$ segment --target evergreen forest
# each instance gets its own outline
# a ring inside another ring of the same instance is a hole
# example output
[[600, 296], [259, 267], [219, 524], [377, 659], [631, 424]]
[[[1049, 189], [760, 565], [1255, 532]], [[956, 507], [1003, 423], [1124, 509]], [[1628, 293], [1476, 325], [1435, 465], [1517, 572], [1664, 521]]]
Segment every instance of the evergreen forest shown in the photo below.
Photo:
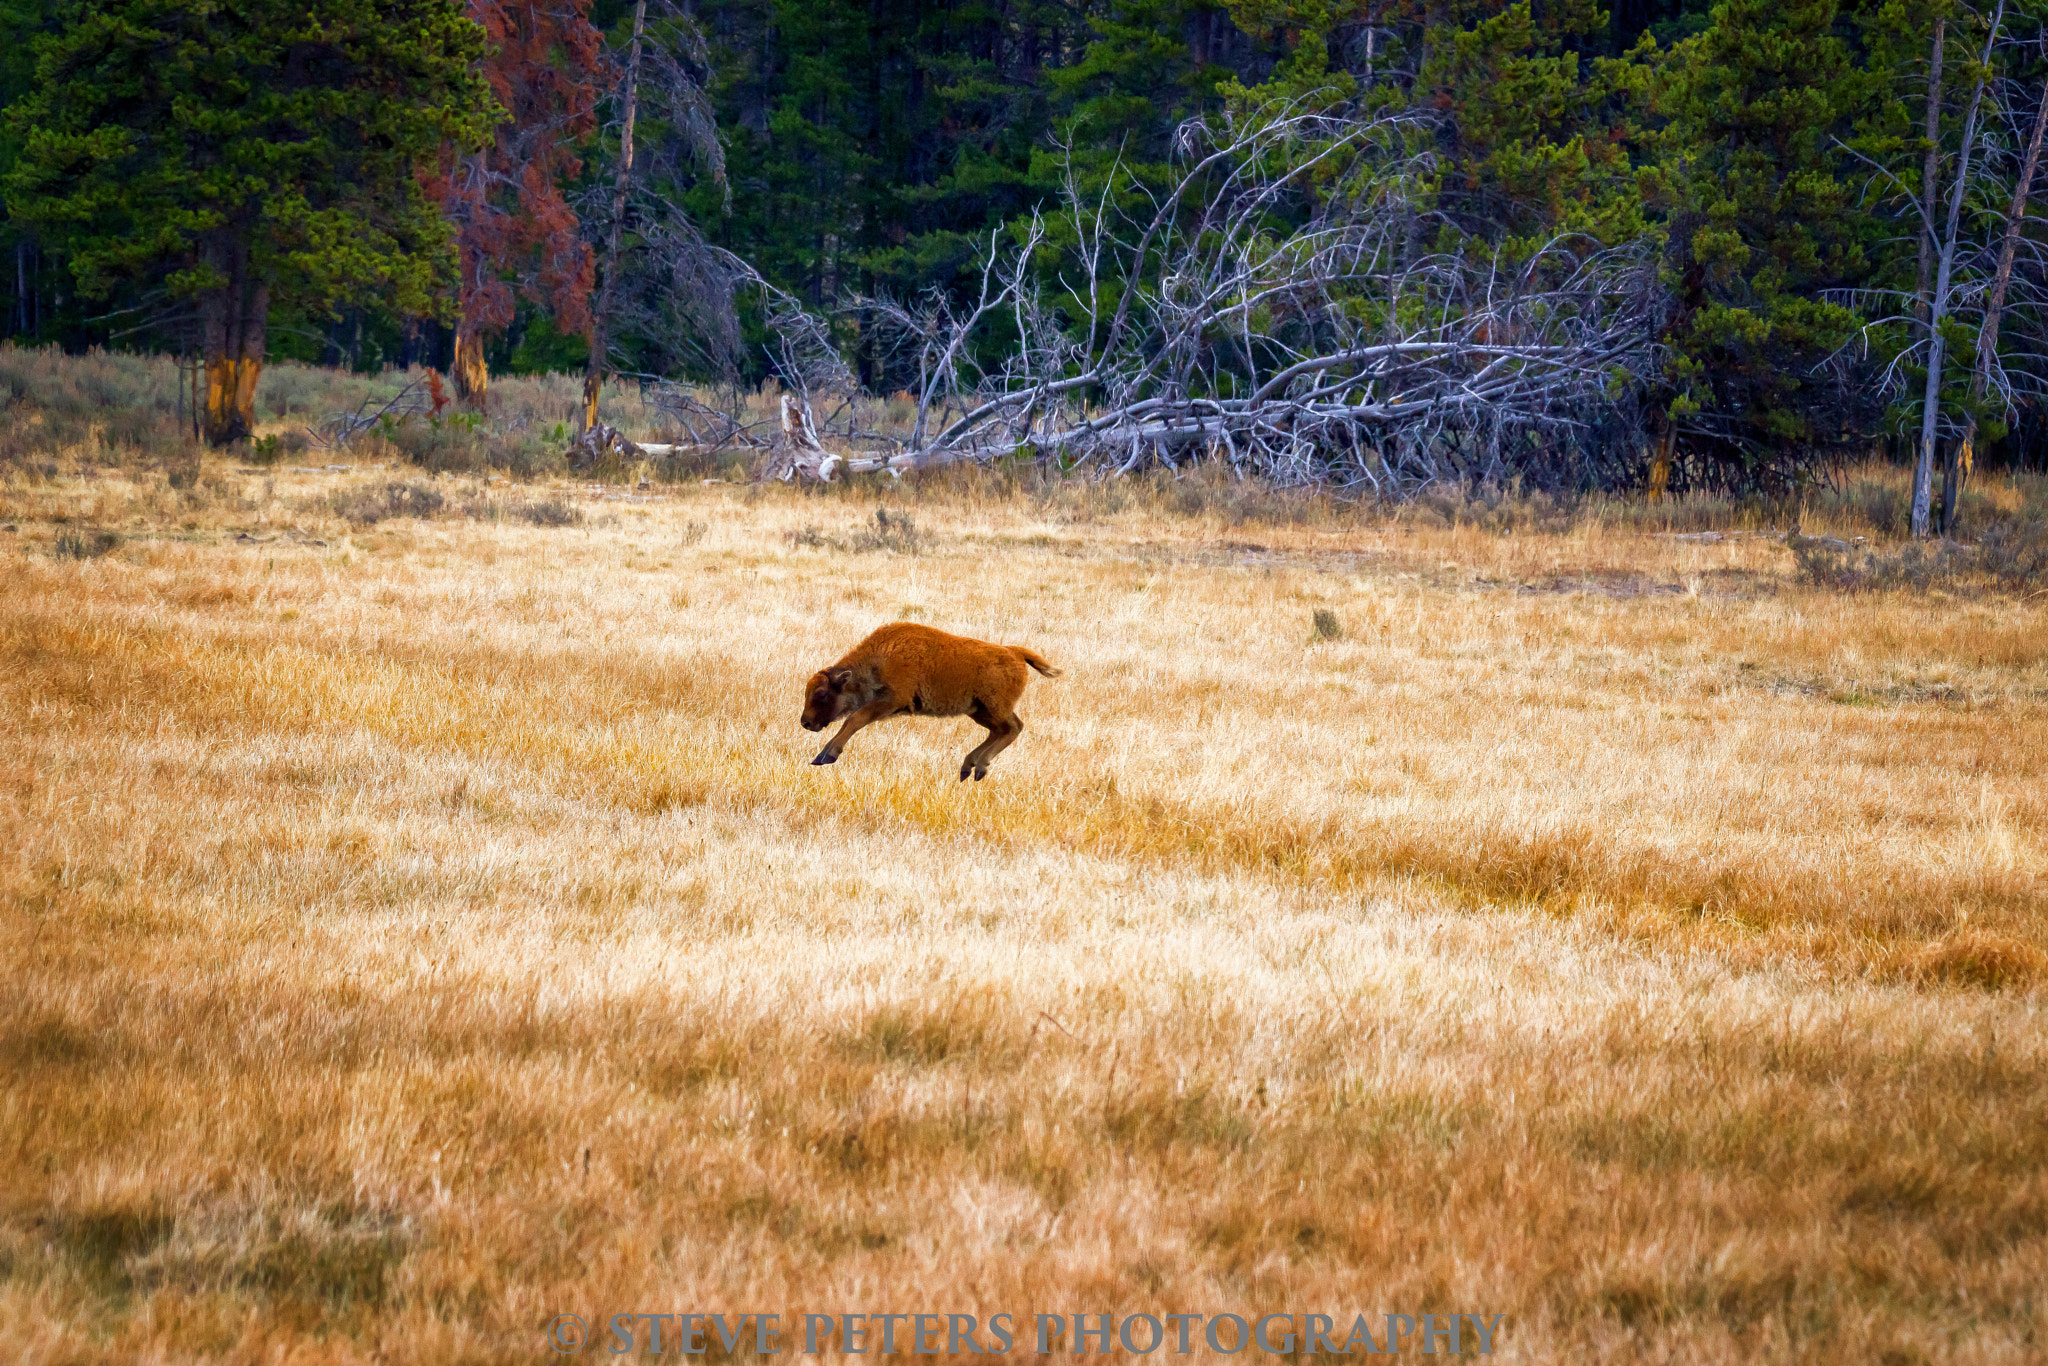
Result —
[[769, 381], [804, 397], [830, 437], [864, 440], [856, 399], [907, 393], [917, 406], [904, 460], [1017, 457], [1123, 469], [1213, 457], [1275, 479], [1397, 499], [1436, 482], [1519, 482], [1558, 491], [1795, 490], [1872, 455], [1915, 467], [1914, 529], [1936, 532], [1975, 467], [2048, 462], [2048, 245], [2040, 205], [2048, 4], [2032, 0], [1078, 0], [0, 0], [0, 182], [7, 286], [0, 335], [17, 344], [172, 351], [204, 368], [206, 437], [246, 440], [254, 378], [267, 358], [356, 367], [431, 365], [487, 412], [490, 376], [551, 371], [733, 396]]

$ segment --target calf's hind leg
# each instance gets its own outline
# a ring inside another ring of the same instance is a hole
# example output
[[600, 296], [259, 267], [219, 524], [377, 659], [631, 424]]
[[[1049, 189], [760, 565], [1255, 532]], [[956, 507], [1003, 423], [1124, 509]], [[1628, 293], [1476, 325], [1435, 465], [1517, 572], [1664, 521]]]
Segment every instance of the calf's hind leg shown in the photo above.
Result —
[[1021, 721], [1007, 707], [999, 714], [984, 704], [977, 702], [969, 715], [989, 730], [990, 735], [964, 758], [960, 773], [962, 782], [971, 776], [978, 781], [986, 776], [989, 764], [1000, 751], [1015, 741], [1023, 728]]

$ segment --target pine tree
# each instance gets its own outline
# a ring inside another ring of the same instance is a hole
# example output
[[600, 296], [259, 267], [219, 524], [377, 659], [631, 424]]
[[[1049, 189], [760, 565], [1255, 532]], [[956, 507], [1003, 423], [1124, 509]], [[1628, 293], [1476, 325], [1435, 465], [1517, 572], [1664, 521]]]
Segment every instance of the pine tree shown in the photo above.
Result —
[[1521, 0], [1472, 15], [1464, 24], [1441, 23], [1426, 31], [1416, 46], [1428, 54], [1417, 83], [1416, 102], [1442, 112], [1445, 169], [1439, 205], [1469, 236], [1502, 245], [1512, 258], [1565, 234], [1591, 245], [1611, 245], [1636, 239], [1649, 230], [1634, 172], [1641, 137], [1626, 118], [1629, 99], [1648, 75], [1640, 53], [1624, 60], [1592, 59], [1583, 52], [1605, 31], [1608, 17], [1587, 0], [1566, 0], [1536, 9]]
[[71, 0], [60, 9], [61, 30], [37, 48], [37, 89], [8, 113], [24, 147], [7, 181], [8, 207], [61, 249], [82, 290], [102, 298], [126, 283], [142, 298], [184, 302], [195, 315], [207, 372], [205, 434], [217, 445], [249, 435], [271, 307], [326, 309], [342, 298], [376, 298], [421, 317], [439, 311], [454, 268], [448, 223], [420, 182], [444, 145], [479, 148], [500, 112], [473, 67], [482, 55], [482, 32], [454, 0], [328, 0], [313, 10], [276, 0]]
[[1685, 457], [1700, 477], [1729, 485], [1796, 481], [1814, 453], [1860, 440], [1871, 413], [1851, 412], [1857, 401], [1816, 378], [1823, 361], [1848, 339], [1862, 320], [1831, 292], [1855, 285], [1868, 275], [1871, 222], [1860, 212], [1841, 143], [1869, 90], [1838, 24], [1837, 0], [1723, 0], [1706, 31], [1675, 48], [1652, 95], [1652, 113], [1662, 118], [1655, 164], [1640, 177], [1648, 207], [1662, 218], [1676, 311], [1667, 330], [1667, 431], [1660, 458]]

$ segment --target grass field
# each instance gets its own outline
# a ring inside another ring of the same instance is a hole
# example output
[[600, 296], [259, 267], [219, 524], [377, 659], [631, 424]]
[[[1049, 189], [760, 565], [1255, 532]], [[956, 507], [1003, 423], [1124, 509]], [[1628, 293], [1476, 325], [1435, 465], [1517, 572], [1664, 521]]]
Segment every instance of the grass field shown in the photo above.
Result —
[[[2048, 1359], [2048, 601], [2012, 593], [1836, 593], [1801, 584], [1779, 537], [1662, 535], [1592, 515], [1504, 533], [1433, 517], [1245, 516], [1203, 493], [1008, 487], [961, 477], [821, 494], [718, 483], [645, 490], [437, 480], [438, 516], [389, 515], [391, 471], [296, 473], [211, 462], [181, 489], [140, 467], [68, 463], [0, 486], [0, 1354], [25, 1363], [554, 1361], [544, 1330], [557, 1313], [772, 1312], [1012, 1313], [1028, 1350], [1034, 1313], [1265, 1314], [1497, 1314], [1502, 1361], [2022, 1362]], [[797, 723], [803, 678], [877, 624], [902, 618], [1034, 646], [1067, 671], [1025, 691], [1026, 732], [979, 785], [953, 780], [973, 724], [900, 720], [864, 731], [830, 769]]]

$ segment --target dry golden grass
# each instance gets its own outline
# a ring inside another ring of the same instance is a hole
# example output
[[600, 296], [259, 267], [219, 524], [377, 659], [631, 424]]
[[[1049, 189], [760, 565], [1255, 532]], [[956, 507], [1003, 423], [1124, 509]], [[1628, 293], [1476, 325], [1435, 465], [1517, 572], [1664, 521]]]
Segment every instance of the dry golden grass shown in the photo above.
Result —
[[[997, 496], [966, 475], [910, 489], [921, 554], [852, 553], [876, 495], [696, 486], [641, 502], [582, 490], [582, 528], [403, 518], [353, 532], [330, 512], [334, 488], [389, 475], [238, 475], [228, 468], [182, 490], [106, 473], [0, 485], [0, 945], [0, 1342], [16, 1361], [452, 1362], [551, 1361], [542, 1326], [565, 1312], [963, 1312], [1052, 1312], [1501, 1313], [1500, 1356], [1522, 1361], [2039, 1361], [2048, 1350], [2048, 724], [2048, 598], [1828, 595], [1793, 583], [1789, 552], [1761, 534], [1695, 542], [1602, 526], [1516, 536], [1333, 516], [1231, 527], [1135, 496]], [[1067, 672], [1026, 689], [1024, 735], [980, 785], [953, 780], [972, 724], [899, 721], [864, 732], [828, 770], [796, 723], [802, 678], [877, 623], [902, 617], [1035, 646]], [[90, 525], [126, 538], [96, 558], [54, 557], [57, 536]]]

